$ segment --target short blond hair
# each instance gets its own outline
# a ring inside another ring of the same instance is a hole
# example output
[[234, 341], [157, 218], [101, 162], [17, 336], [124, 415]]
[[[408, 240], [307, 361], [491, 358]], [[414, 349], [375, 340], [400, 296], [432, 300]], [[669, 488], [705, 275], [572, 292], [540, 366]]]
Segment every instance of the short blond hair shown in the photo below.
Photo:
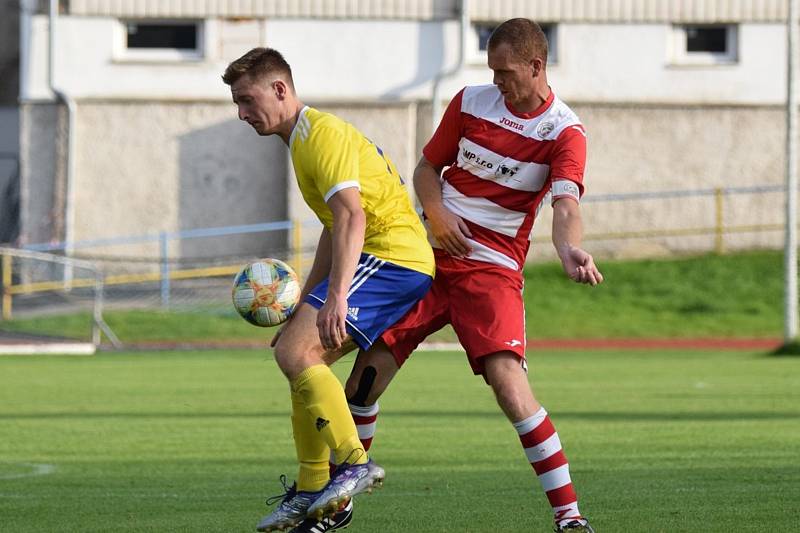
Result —
[[256, 47], [228, 65], [222, 77], [223, 82], [228, 85], [232, 85], [242, 77], [247, 76], [254, 80], [277, 74], [294, 90], [291, 68], [280, 52], [271, 48]]
[[515, 18], [506, 21], [499, 25], [492, 33], [488, 42], [488, 48], [491, 49], [503, 43], [509, 45], [516, 58], [523, 61], [532, 61], [536, 56], [546, 63], [548, 54], [548, 44], [547, 39], [541, 27], [534, 21], [524, 18]]

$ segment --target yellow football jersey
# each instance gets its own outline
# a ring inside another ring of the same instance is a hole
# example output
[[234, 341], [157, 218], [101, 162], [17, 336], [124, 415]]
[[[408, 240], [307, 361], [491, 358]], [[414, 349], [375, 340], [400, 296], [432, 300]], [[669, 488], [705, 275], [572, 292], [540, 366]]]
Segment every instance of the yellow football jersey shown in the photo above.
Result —
[[435, 268], [433, 254], [427, 239], [425, 230], [411, 203], [409, 196], [394, 165], [378, 146], [371, 142], [353, 126], [333, 115], [306, 106], [301, 112], [290, 138], [289, 146], [299, 188], [306, 202], [327, 229], [332, 232], [333, 216], [326, 202], [336, 191], [355, 186], [360, 190], [361, 204], [366, 216], [365, 238], [363, 252], [416, 271], [433, 276]]

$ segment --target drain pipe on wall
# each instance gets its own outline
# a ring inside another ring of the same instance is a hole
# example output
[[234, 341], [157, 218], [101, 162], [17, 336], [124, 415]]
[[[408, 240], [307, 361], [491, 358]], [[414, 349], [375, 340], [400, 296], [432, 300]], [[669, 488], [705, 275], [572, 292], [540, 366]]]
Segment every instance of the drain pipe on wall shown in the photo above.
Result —
[[451, 69], [447, 71], [443, 71], [437, 74], [434, 81], [432, 93], [431, 135], [435, 132], [442, 114], [442, 110], [441, 83], [446, 79], [453, 77], [461, 72], [466, 62], [467, 34], [470, 28], [469, 0], [461, 0], [460, 5], [460, 43], [458, 61], [456, 65]]
[[20, 70], [19, 75], [19, 97], [21, 101], [26, 101], [30, 99], [30, 81], [29, 79], [31, 67], [31, 39], [32, 31], [31, 29], [33, 17], [36, 11], [36, 0], [20, 0], [20, 13], [19, 42], [20, 57], [19, 66]]
[[29, 241], [31, 224], [30, 215], [31, 178], [26, 158], [29, 142], [27, 138], [23, 139], [23, 135], [26, 131], [27, 103], [31, 100], [30, 79], [32, 56], [32, 32], [33, 21], [36, 9], [36, 0], [20, 0], [19, 53], [19, 107], [20, 111], [19, 140], [19, 229], [18, 242], [20, 247]]
[[[50, 88], [57, 100], [64, 104], [67, 110], [67, 143], [65, 167], [64, 200], [64, 231], [63, 240], [65, 244], [64, 252], [66, 256], [72, 256], [73, 250], [75, 217], [74, 198], [74, 190], [76, 143], [76, 104], [70, 96], [55, 86], [56, 28], [56, 23], [58, 16], [59, 0], [49, 0], [49, 35], [48, 79]], [[67, 264], [64, 268], [64, 281], [66, 286], [72, 279], [72, 267]]]

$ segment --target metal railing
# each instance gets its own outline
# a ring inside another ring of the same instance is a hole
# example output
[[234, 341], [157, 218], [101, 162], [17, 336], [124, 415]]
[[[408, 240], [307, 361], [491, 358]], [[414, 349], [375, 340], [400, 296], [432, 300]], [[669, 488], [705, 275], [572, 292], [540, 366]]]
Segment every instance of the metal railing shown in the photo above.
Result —
[[101, 331], [106, 336], [114, 347], [120, 347], [121, 343], [116, 335], [106, 323], [103, 318], [104, 290], [104, 278], [102, 272], [91, 262], [45, 253], [14, 248], [0, 247], [0, 264], [2, 287], [2, 316], [3, 320], [11, 319], [12, 309], [12, 297], [16, 294], [22, 294], [53, 289], [53, 283], [42, 283], [38, 286], [24, 285], [13, 285], [13, 279], [12, 258], [19, 258], [83, 269], [93, 274], [93, 278], [82, 279], [82, 286], [93, 288], [94, 294], [92, 316], [92, 342], [96, 345], [100, 344]]
[[[721, 187], [683, 190], [676, 190], [588, 195], [580, 201], [584, 203], [602, 203], [623, 202], [637, 200], [651, 200], [694, 197], [713, 197], [714, 203], [713, 226], [702, 226], [686, 228], [666, 228], [629, 231], [586, 233], [583, 237], [583, 241], [619, 240], [661, 237], [673, 237], [703, 235], [714, 235], [714, 252], [720, 254], [725, 252], [725, 235], [729, 234], [774, 231], [781, 231], [785, 229], [783, 224], [744, 224], [726, 225], [724, 221], [725, 209], [725, 197], [748, 194], [785, 193], [786, 187], [782, 185], [758, 186]], [[537, 243], [550, 242], [546, 236], [532, 239]]]
[[[105, 286], [158, 283], [161, 307], [169, 307], [173, 281], [234, 276], [241, 267], [240, 262], [195, 268], [175, 268], [169, 252], [170, 241], [280, 231], [289, 231], [287, 258], [298, 273], [302, 275], [305, 254], [310, 255], [314, 249], [303, 250], [303, 227], [312, 223], [319, 226], [317, 221], [284, 220], [266, 223], [156, 233], [79, 241], [71, 243], [64, 242], [31, 244], [24, 247], [27, 252], [78, 252], [93, 248], [157, 242], [159, 255], [148, 259], [158, 267], [145, 272], [102, 272], [102, 279]], [[589, 204], [660, 200], [691, 197], [707, 197], [713, 199], [713, 224], [695, 227], [671, 228], [667, 227], [588, 233], [584, 237], [584, 241], [619, 240], [707, 235], [713, 236], [713, 252], [725, 253], [725, 235], [747, 232], [782, 231], [784, 227], [780, 224], [725, 224], [726, 197], [785, 192], [785, 187], [778, 185], [725, 187], [699, 189], [589, 195], [582, 202]], [[3, 268], [3, 318], [11, 317], [11, 296], [58, 289], [67, 290], [89, 286], [95, 283], [94, 279], [74, 279], [65, 275], [63, 279], [35, 281], [13, 284], [9, 268]], [[94, 272], [101, 272], [100, 261], [87, 263]], [[542, 237], [533, 240], [546, 241], [550, 239]]]
[[[24, 246], [26, 250], [45, 252], [65, 251], [69, 250], [74, 252], [91, 248], [137, 244], [158, 243], [159, 257], [159, 272], [152, 272], [108, 275], [105, 279], [106, 285], [113, 285], [156, 281], [160, 282], [161, 304], [168, 308], [170, 301], [170, 280], [187, 279], [231, 275], [238, 272], [239, 265], [184, 269], [173, 269], [168, 245], [172, 241], [278, 231], [292, 231], [292, 257], [290, 264], [301, 275], [303, 264], [301, 256], [302, 222], [287, 220], [264, 223], [223, 227], [203, 228], [171, 232], [164, 231], [157, 233], [111, 238], [85, 240], [73, 242], [38, 243]], [[49, 290], [54, 282], [31, 283], [19, 288], [31, 292], [39, 290]], [[63, 282], [69, 286], [87, 282], [68, 279]]]

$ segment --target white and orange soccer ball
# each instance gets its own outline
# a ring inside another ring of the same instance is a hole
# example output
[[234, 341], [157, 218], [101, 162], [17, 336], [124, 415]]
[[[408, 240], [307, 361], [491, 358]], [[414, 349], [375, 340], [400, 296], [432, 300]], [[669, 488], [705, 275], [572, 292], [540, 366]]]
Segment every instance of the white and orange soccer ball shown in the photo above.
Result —
[[236, 275], [232, 290], [232, 296], [234, 307], [243, 318], [254, 325], [264, 327], [276, 326], [288, 320], [298, 303], [301, 290], [298, 277], [292, 268], [281, 260], [267, 258], [255, 262], [246, 266]]

